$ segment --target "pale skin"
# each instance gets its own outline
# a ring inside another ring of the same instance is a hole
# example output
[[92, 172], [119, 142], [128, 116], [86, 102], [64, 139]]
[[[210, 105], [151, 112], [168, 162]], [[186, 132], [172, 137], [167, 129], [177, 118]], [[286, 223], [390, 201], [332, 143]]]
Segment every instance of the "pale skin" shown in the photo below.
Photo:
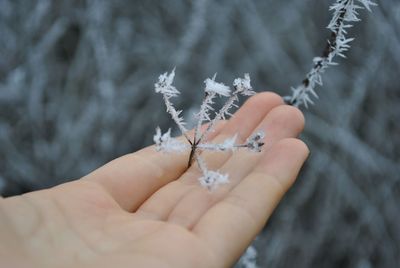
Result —
[[116, 159], [78, 180], [47, 189], [9, 198], [0, 198], [0, 267], [155, 267], [210, 268], [231, 267], [263, 227], [284, 194], [293, 183], [309, 152], [307, 146], [297, 138], [304, 126], [304, 117], [298, 109], [284, 104], [278, 95], [266, 92], [252, 97], [241, 107], [229, 121], [221, 122], [210, 137], [215, 142], [220, 141], [237, 133], [239, 141], [243, 141], [254, 132], [264, 130], [266, 134], [264, 149], [260, 154], [240, 150], [232, 154], [220, 153], [204, 153], [204, 158], [210, 169], [229, 173], [231, 182], [211, 192], [201, 187], [197, 180], [201, 175], [195, 164], [187, 170], [188, 152], [180, 155], [159, 153], [151, 146]]

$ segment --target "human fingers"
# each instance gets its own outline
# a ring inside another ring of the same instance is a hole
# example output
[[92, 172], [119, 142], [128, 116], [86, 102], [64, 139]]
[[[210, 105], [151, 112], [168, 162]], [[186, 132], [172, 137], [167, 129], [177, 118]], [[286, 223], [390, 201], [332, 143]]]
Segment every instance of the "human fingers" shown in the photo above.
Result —
[[291, 138], [289, 139], [284, 139], [273, 145], [271, 149], [266, 152], [258, 164], [250, 174], [244, 179], [221, 201], [208, 210], [207, 212], [193, 228], [193, 232], [202, 238], [207, 243], [208, 243], [216, 255], [221, 255], [221, 260], [229, 262], [227, 263], [222, 263], [220, 267], [227, 267], [233, 263], [241, 254], [261, 230], [269, 217], [284, 194], [292, 184], [297, 176], [300, 169], [310, 152], [307, 147], [301, 140]]

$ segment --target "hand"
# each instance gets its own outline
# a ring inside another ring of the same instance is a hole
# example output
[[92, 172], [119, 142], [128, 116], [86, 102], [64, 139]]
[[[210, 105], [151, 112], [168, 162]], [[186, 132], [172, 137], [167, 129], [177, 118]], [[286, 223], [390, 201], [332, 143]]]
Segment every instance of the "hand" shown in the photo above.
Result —
[[300, 111], [284, 104], [279, 96], [271, 93], [261, 93], [249, 99], [231, 120], [218, 125], [211, 138], [217, 142], [237, 133], [239, 141], [243, 141], [255, 131], [264, 130], [266, 134], [265, 143], [262, 153], [252, 153], [245, 150], [232, 153], [204, 153], [204, 158], [210, 169], [229, 173], [231, 182], [211, 192], [201, 187], [197, 180], [201, 175], [195, 164], [187, 170], [188, 153], [179, 155], [158, 153], [152, 145], [135, 153], [118, 158], [79, 180], [63, 184], [53, 188], [4, 199], [0, 199], [0, 267], [138, 267], [229, 267], [236, 261], [262, 228], [283, 195], [294, 181], [308, 154], [306, 145], [296, 138], [303, 129], [304, 119]]

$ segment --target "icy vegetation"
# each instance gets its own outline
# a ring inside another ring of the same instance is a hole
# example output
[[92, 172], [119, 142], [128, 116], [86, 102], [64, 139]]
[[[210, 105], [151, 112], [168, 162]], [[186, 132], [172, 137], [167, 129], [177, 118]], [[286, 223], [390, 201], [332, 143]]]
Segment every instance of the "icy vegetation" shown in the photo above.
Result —
[[[201, 104], [199, 112], [195, 116], [197, 121], [193, 138], [190, 138], [185, 127], [186, 123], [181, 115], [183, 110], [176, 110], [170, 99], [176, 97], [180, 94], [179, 90], [172, 84], [175, 76], [175, 69], [170, 73], [165, 73], [159, 76], [158, 82], [155, 85], [155, 92], [162, 94], [167, 111], [179, 129], [186, 142], [180, 141], [176, 138], [171, 138], [171, 129], [162, 135], [160, 128], [157, 126], [156, 133], [153, 138], [156, 146], [156, 150], [166, 153], [171, 153], [173, 152], [180, 153], [190, 149], [190, 156], [188, 162], [188, 168], [195, 160], [202, 174], [199, 178], [200, 185], [212, 191], [221, 184], [225, 184], [229, 182], [229, 174], [223, 174], [217, 171], [208, 170], [206, 163], [200, 154], [202, 151], [233, 152], [240, 148], [246, 148], [254, 152], [260, 152], [263, 145], [264, 132], [260, 132], [256, 133], [247, 139], [246, 143], [237, 145], [235, 136], [226, 139], [220, 143], [211, 143], [207, 142], [207, 136], [216, 129], [214, 129], [219, 120], [224, 120], [226, 117], [231, 115], [230, 111], [236, 106], [240, 95], [249, 96], [256, 94], [251, 87], [249, 74], [245, 74], [243, 78], [236, 78], [233, 83], [234, 90], [232, 92], [230, 87], [215, 81], [216, 74], [212, 79], [208, 78], [204, 81], [205, 85], [204, 91], [205, 95]], [[217, 96], [227, 97], [222, 107], [216, 113], [213, 105]], [[203, 131], [202, 128], [203, 124], [208, 124]]]
[[[272, 90], [284, 95], [290, 94], [290, 85], [296, 85], [309, 70], [310, 60], [323, 49], [330, 32], [325, 27], [331, 20], [330, 6], [334, 1], [323, 0], [253, 1], [227, 0], [216, 1], [150, 0], [146, 1], [48, 0], [1, 0], [0, 8], [0, 191], [7, 196], [56, 184], [79, 177], [113, 158], [151, 144], [156, 125], [165, 130], [174, 125], [160, 98], [154, 94], [153, 86], [159, 74], [176, 67], [179, 72], [176, 87], [184, 89], [174, 103], [183, 110], [182, 116], [191, 124], [190, 116], [197, 111], [205, 92], [199, 88], [205, 78], [218, 72], [218, 81], [233, 81], [235, 74], [250, 73], [254, 91]], [[305, 112], [306, 128], [302, 138], [310, 147], [312, 154], [295, 185], [269, 221], [267, 230], [260, 235], [253, 245], [257, 250], [257, 266], [263, 267], [395, 267], [400, 261], [400, 164], [400, 94], [398, 78], [400, 67], [400, 2], [396, 0], [379, 1], [372, 14], [358, 12], [362, 22], [347, 30], [350, 37], [355, 37], [345, 60], [335, 57], [340, 67], [326, 69], [323, 89], [317, 92], [320, 99]], [[172, 131], [171, 136], [180, 135]]]
[[319, 98], [314, 88], [318, 85], [323, 86], [322, 75], [329, 66], [333, 65], [337, 65], [337, 63], [333, 61], [336, 56], [346, 58], [345, 53], [350, 48], [350, 44], [355, 38], [347, 38], [346, 35], [349, 28], [353, 27], [352, 23], [360, 21], [358, 11], [364, 9], [364, 8], [371, 12], [371, 6], [376, 6], [376, 3], [369, 0], [337, 0], [330, 6], [330, 10], [334, 10], [332, 18], [327, 28], [331, 31], [331, 35], [327, 42], [326, 46], [321, 57], [314, 57], [313, 61], [314, 65], [310, 72], [306, 76], [301, 85], [292, 89], [293, 94], [284, 98], [288, 103], [298, 107], [302, 105], [308, 107], [308, 103], [315, 104], [311, 99], [310, 94], [317, 98]]

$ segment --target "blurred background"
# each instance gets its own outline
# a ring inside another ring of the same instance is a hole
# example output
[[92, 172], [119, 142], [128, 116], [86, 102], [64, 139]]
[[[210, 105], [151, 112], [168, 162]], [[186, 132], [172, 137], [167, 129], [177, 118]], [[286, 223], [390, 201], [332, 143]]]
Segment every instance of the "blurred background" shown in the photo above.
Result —
[[[290, 94], [290, 87], [298, 84], [311, 67], [313, 57], [321, 53], [329, 33], [326, 27], [332, 14], [327, 9], [333, 0], [291, 0], [283, 1], [261, 0], [204, 0], [190, 1], [176, 0], [116, 1], [86, 0], [0, 0], [0, 194], [8, 196], [46, 187], [78, 178], [114, 158], [151, 144], [156, 125], [165, 129], [172, 124], [160, 97], [154, 93], [153, 86], [160, 73], [176, 68], [176, 84], [183, 94], [175, 103], [186, 111], [189, 118], [201, 101], [204, 79], [218, 72], [217, 80], [230, 85], [234, 78], [250, 72], [253, 86], [257, 91], [271, 90], [283, 95]], [[360, 11], [362, 21], [348, 31], [356, 38], [346, 60], [339, 59], [340, 66], [329, 69], [324, 77], [325, 87], [317, 89], [321, 98], [305, 112], [306, 128], [302, 138], [311, 148], [311, 155], [301, 175], [254, 244], [258, 252], [257, 264], [261, 267], [399, 267], [400, 257], [400, 6], [399, 0], [382, 0], [372, 13]]]

